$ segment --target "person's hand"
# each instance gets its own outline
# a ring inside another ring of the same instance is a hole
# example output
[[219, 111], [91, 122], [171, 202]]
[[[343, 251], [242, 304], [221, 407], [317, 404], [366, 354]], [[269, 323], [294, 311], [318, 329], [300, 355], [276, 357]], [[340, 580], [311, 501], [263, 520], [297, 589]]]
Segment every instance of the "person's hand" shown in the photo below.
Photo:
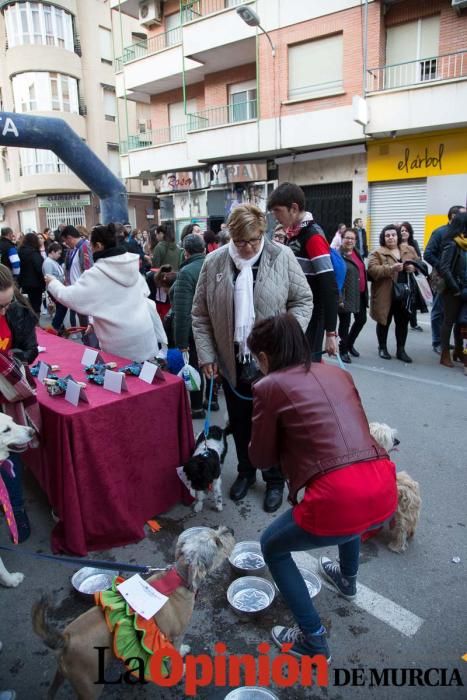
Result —
[[409, 265], [405, 265], [405, 271], [409, 273], [415, 272], [415, 266], [411, 264], [407, 264]]
[[88, 324], [85, 331], [84, 335], [87, 335], [94, 332], [94, 328], [92, 324]]
[[217, 377], [218, 373], [218, 367], [216, 363], [208, 363], [202, 366], [202, 370], [204, 374], [207, 379], [211, 379], [213, 377]]
[[392, 271], [395, 272], [400, 272], [402, 271], [404, 266], [402, 262], [397, 262], [399, 263], [394, 263], [392, 266]]
[[329, 356], [336, 355], [337, 353], [337, 338], [336, 334], [328, 335], [326, 333], [325, 346], [325, 351]]
[[54, 280], [54, 277], [51, 275], [47, 274], [44, 276], [45, 284], [48, 286], [50, 282]]
[[189, 348], [188, 347], [186, 348], [179, 348], [180, 352], [183, 353], [187, 353], [188, 355], [189, 351]]

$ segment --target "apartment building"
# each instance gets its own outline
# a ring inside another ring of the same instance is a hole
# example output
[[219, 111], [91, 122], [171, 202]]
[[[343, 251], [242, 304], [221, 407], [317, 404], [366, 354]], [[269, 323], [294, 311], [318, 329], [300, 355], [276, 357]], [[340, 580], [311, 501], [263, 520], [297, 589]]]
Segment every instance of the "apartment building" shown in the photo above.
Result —
[[[111, 13], [108, 0], [58, 0], [52, 3], [3, 0], [0, 4], [0, 110], [58, 117], [66, 121], [112, 171], [120, 177], [119, 142], [113, 44], [111, 28]], [[61, 222], [90, 227], [100, 221], [99, 200], [75, 174], [50, 150], [0, 147], [0, 226], [8, 225], [24, 232], [42, 230], [46, 225], [55, 229]], [[139, 177], [128, 183], [130, 222], [145, 229], [153, 220], [153, 185]], [[139, 32], [139, 22], [127, 16], [122, 23], [120, 38], [115, 38], [117, 49], [135, 39], [134, 31]]]
[[383, 224], [409, 219], [421, 244], [435, 225], [445, 221], [449, 204], [465, 202], [467, 187], [467, 19], [466, 0], [209, 0], [112, 0], [114, 33], [125, 14], [139, 21], [147, 36], [125, 47], [116, 64], [116, 92], [125, 103], [146, 104], [149, 120], [126, 130], [120, 144], [122, 171], [129, 178], [151, 177], [156, 180], [161, 220], [175, 220], [177, 232], [190, 220], [217, 229], [237, 203], [252, 202], [264, 208], [269, 191], [280, 181], [291, 180], [303, 186], [309, 208], [331, 236], [339, 223], [362, 217], [375, 240]]

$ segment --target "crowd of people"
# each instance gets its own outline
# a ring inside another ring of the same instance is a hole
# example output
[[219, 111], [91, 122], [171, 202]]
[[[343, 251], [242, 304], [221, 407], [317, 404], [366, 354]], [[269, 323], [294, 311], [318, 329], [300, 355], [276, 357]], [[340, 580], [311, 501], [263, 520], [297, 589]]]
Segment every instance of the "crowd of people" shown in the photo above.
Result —
[[[354, 219], [352, 227], [341, 223], [331, 242], [306, 206], [304, 191], [294, 183], [283, 183], [270, 194], [268, 208], [278, 223], [269, 237], [266, 214], [253, 205], [237, 205], [217, 235], [194, 223], [187, 225], [176, 243], [173, 225], [155, 225], [147, 232], [134, 232], [129, 224], [96, 225], [90, 232], [65, 224], [55, 232], [28, 233], [18, 242], [11, 227], [0, 230], [0, 352], [28, 366], [37, 356], [36, 328], [44, 301], [54, 308], [51, 329], [61, 334], [68, 311], [78, 314], [80, 327], [104, 350], [136, 362], [166, 356], [167, 349], [177, 350], [202, 376], [201, 386], [190, 393], [192, 418], [203, 418], [212, 386], [211, 410], [219, 410], [218, 393], [222, 386], [237, 457], [237, 474], [228, 494], [235, 503], [243, 499], [255, 482], [260, 468], [265, 487], [263, 510], [273, 514], [282, 504], [286, 479], [292, 508], [274, 521], [263, 534], [261, 542], [265, 560], [296, 621], [296, 628], [274, 627], [273, 637], [277, 644], [291, 643], [296, 654], [322, 653], [329, 657], [325, 630], [309, 599], [290, 552], [338, 544], [341, 564], [322, 559], [321, 572], [347, 599], [355, 597], [360, 534], [384, 522], [396, 510], [395, 467], [371, 438], [365, 413], [349, 373], [321, 361], [323, 354], [339, 355], [345, 364], [361, 356], [355, 345], [369, 315], [376, 323], [377, 353], [382, 360], [391, 360], [388, 344], [390, 326], [394, 319], [397, 358], [406, 364], [413, 362], [406, 349], [409, 327], [420, 331], [416, 312], [426, 312], [434, 291], [431, 313], [432, 345], [446, 368], [462, 362], [467, 375], [467, 213], [463, 206], [452, 206], [446, 225], [432, 232], [423, 259], [410, 222], [386, 224], [379, 235], [379, 245], [371, 251], [362, 219]], [[22, 496], [20, 460], [15, 455], [16, 477], [7, 483], [22, 542], [29, 536], [30, 526]], [[306, 495], [298, 505], [295, 494], [304, 486]], [[338, 268], [345, 274], [339, 283]]]

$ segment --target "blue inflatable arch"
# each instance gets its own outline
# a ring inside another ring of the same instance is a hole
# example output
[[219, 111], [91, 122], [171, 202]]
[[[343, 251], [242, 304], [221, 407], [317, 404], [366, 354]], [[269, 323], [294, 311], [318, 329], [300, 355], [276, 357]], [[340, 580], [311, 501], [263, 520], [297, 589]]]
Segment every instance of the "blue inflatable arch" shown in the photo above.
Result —
[[101, 223], [118, 222], [125, 223], [128, 219], [128, 198], [125, 186], [93, 152], [63, 119], [6, 112], [0, 112], [0, 145], [6, 146], [43, 149], [53, 151], [101, 200]]

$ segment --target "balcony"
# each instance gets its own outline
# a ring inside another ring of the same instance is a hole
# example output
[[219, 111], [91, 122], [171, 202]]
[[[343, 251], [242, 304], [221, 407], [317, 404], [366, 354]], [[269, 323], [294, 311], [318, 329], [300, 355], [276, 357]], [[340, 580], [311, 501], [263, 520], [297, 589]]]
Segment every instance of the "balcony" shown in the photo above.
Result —
[[441, 82], [467, 78], [467, 50], [455, 53], [375, 68], [368, 69], [367, 74], [366, 89], [367, 93], [371, 93], [399, 89], [412, 88], [418, 86], [424, 86], [428, 83]]
[[141, 41], [124, 48], [122, 56], [116, 59], [116, 69], [121, 71], [124, 65], [133, 61], [159, 52], [171, 47], [181, 44], [182, 40], [182, 27], [176, 27], [176, 28], [149, 38], [145, 41]]
[[[467, 50], [455, 53], [368, 70], [367, 78], [367, 97], [369, 105], [370, 120], [367, 126], [367, 134], [387, 136], [391, 132], [407, 133], [436, 129], [455, 129], [465, 126], [467, 110], [467, 91], [464, 84], [467, 79]], [[453, 109], [446, 110], [446, 104], [455, 105]]]
[[236, 7], [252, 0], [186, 0], [182, 5], [182, 25], [200, 18], [206, 16], [228, 9]]
[[186, 115], [188, 118], [187, 128], [188, 132], [214, 128], [256, 120], [257, 118], [257, 100], [252, 100], [244, 102], [234, 103], [218, 107], [213, 107], [203, 111]]
[[143, 148], [149, 148], [155, 146], [160, 146], [173, 143], [177, 143], [186, 140], [186, 125], [183, 124], [160, 129], [147, 131], [134, 135], [129, 135], [128, 140], [120, 142], [120, 154], [124, 155], [131, 151]]

